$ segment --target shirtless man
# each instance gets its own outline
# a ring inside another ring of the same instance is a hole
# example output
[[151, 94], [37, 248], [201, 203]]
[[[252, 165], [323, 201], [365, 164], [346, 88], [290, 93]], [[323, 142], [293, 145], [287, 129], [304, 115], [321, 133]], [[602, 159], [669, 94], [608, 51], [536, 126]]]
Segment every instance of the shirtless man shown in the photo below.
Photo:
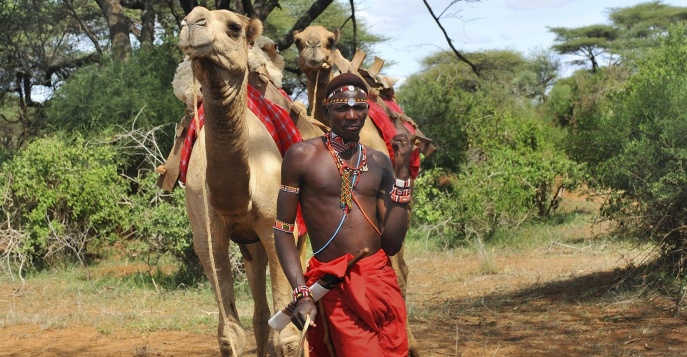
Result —
[[[394, 271], [387, 256], [394, 255], [400, 250], [408, 228], [408, 204], [411, 194], [408, 165], [413, 145], [405, 134], [396, 135], [391, 143], [396, 157], [394, 166], [387, 155], [359, 144], [359, 134], [367, 116], [367, 84], [355, 74], [346, 73], [335, 77], [327, 88], [324, 112], [331, 120], [332, 130], [323, 136], [295, 144], [286, 152], [282, 166], [282, 187], [278, 197], [275, 239], [279, 260], [294, 290], [294, 298], [297, 302], [291, 320], [299, 329], [303, 329], [308, 314], [312, 322], [308, 332], [308, 340], [311, 348], [310, 356], [328, 356], [331, 350], [338, 356], [407, 356], [406, 309]], [[304, 277], [292, 234], [299, 204], [308, 230], [313, 254]], [[320, 300], [320, 311], [310, 296], [309, 287], [326, 273], [338, 277], [340, 282]], [[365, 247], [371, 253], [347, 270], [347, 262]], [[326, 324], [329, 334], [323, 334]], [[329, 343], [322, 342], [325, 337]]]

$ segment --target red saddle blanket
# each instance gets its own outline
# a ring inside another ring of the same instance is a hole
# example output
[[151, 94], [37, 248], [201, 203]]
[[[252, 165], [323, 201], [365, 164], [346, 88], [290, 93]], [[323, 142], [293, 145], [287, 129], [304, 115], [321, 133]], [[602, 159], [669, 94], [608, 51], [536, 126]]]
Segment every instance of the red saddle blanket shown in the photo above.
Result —
[[[248, 84], [247, 97], [247, 106], [262, 122], [274, 140], [283, 158], [285, 153], [292, 144], [302, 141], [302, 137], [285, 109], [275, 104], [263, 97], [259, 91]], [[179, 179], [182, 183], [186, 183], [186, 175], [193, 145], [204, 122], [204, 109], [201, 104], [198, 109], [198, 120], [192, 120], [183, 143], [181, 151], [180, 166], [180, 175]], [[305, 223], [302, 217], [301, 211], [299, 206], [297, 217], [297, 223], [299, 227], [299, 236], [306, 233]]]
[[[369, 108], [368, 114], [382, 134], [387, 146], [392, 163], [394, 162], [394, 156], [393, 149], [391, 145], [391, 141], [397, 132], [386, 112], [378, 105], [371, 100], [368, 100]], [[410, 158], [409, 169], [411, 178], [415, 179], [419, 173], [420, 161], [419, 149], [415, 149], [412, 153]], [[397, 113], [402, 114], [402, 110], [395, 101], [385, 99], [384, 101], [390, 110]], [[408, 123], [404, 121], [404, 125], [412, 135], [415, 133], [415, 129]]]

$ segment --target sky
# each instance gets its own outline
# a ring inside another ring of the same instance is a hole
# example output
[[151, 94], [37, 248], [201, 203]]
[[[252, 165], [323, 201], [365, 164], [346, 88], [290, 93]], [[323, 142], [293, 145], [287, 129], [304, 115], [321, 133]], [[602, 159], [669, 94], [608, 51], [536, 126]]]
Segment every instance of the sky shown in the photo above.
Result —
[[[447, 12], [455, 15], [440, 20], [457, 50], [467, 52], [492, 49], [511, 49], [526, 55], [538, 49], [547, 49], [553, 45], [555, 37], [547, 27], [560, 27], [573, 28], [596, 24], [609, 23], [608, 9], [628, 7], [651, 0], [482, 0], [478, 2], [457, 1]], [[356, 17], [364, 18], [371, 32], [390, 38], [387, 42], [374, 46], [377, 56], [387, 61], [394, 60], [396, 64], [383, 67], [382, 73], [402, 80], [421, 69], [421, 60], [429, 54], [442, 50], [450, 50], [447, 40], [430, 14], [422, 0], [356, 0]], [[435, 15], [439, 15], [452, 0], [427, 0]], [[687, 0], [664, 0], [663, 3], [675, 6], [687, 6]], [[563, 72], [569, 71], [570, 67], [563, 61]]]

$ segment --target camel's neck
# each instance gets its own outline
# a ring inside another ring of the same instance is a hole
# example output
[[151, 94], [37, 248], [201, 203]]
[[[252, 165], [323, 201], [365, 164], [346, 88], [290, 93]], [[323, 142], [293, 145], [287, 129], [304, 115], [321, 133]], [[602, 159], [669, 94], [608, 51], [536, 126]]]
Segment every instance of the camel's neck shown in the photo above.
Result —
[[249, 139], [249, 132], [245, 117], [247, 85], [247, 72], [236, 75], [231, 75], [204, 61], [204, 66], [198, 66], [203, 72], [197, 78], [202, 78], [201, 83], [204, 97], [205, 123], [205, 140], [207, 164], [206, 175], [212, 206], [221, 213], [232, 214], [245, 212], [250, 197], [249, 184], [250, 176], [248, 143]]
[[324, 102], [326, 89], [331, 79], [332, 73], [332, 67], [330, 66], [327, 68], [322, 68], [318, 71], [307, 71], [306, 76], [308, 79], [308, 98], [312, 112], [313, 117], [328, 127], [332, 127], [329, 118], [324, 113], [321, 106]]

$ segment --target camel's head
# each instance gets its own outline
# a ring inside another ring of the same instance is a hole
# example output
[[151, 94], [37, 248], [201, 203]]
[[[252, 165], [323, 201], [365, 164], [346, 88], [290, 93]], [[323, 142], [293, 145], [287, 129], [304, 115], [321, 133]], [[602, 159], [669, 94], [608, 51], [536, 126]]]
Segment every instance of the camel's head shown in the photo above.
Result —
[[334, 47], [337, 43], [339, 39], [340, 33], [338, 29], [334, 32], [328, 31], [325, 27], [318, 25], [311, 25], [301, 32], [297, 31], [294, 32], [294, 42], [298, 48], [299, 52], [299, 61], [301, 69], [306, 72], [320, 69], [325, 62], [330, 66], [333, 64], [329, 62]]
[[232, 73], [245, 72], [247, 67], [248, 44], [262, 34], [262, 24], [259, 20], [250, 18], [225, 10], [217, 10], [211, 11], [203, 7], [197, 6], [190, 12], [182, 22], [182, 26], [179, 38], [179, 47], [195, 64], [208, 62]]

